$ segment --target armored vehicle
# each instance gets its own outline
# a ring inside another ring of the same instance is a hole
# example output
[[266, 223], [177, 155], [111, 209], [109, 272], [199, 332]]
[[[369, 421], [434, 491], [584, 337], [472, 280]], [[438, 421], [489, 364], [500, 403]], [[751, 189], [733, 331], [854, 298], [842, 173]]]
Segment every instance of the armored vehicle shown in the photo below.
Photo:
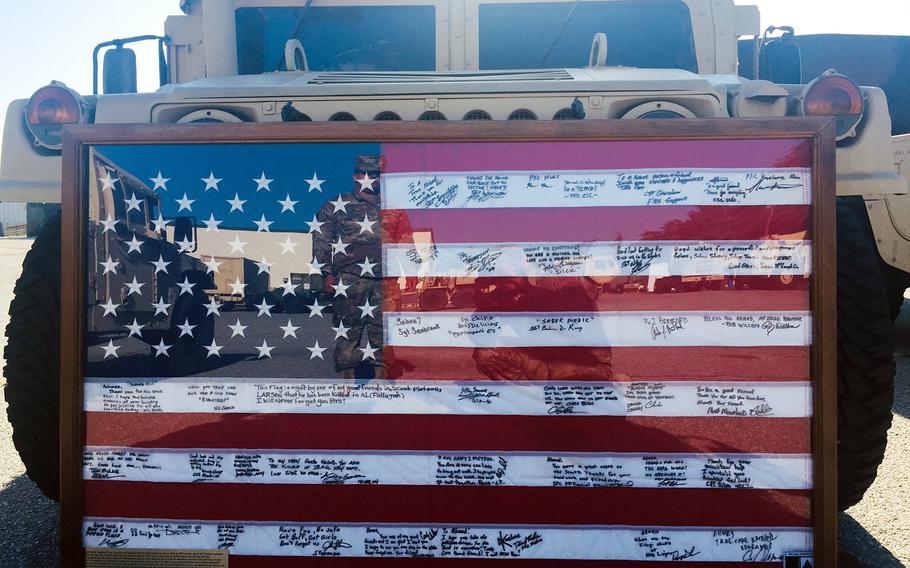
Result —
[[[885, 448], [893, 391], [892, 320], [902, 301], [910, 269], [910, 198], [907, 181], [896, 172], [887, 100], [881, 89], [865, 87], [834, 71], [801, 80], [780, 44], [762, 42], [757, 8], [717, 0], [181, 0], [181, 14], [167, 18], [162, 35], [111, 41], [100, 73], [104, 94], [80, 94], [55, 81], [9, 106], [3, 135], [0, 201], [60, 203], [61, 131], [66, 124], [175, 124], [228, 122], [273, 123], [299, 121], [393, 121], [725, 119], [824, 115], [836, 117], [839, 365], [839, 497], [843, 509], [859, 501], [874, 478]], [[6, 394], [15, 442], [32, 477], [49, 496], [57, 495], [57, 422], [60, 218], [49, 223], [26, 258], [11, 309], [6, 356]], [[154, 93], [135, 93], [135, 57], [126, 45], [141, 38], [159, 41], [161, 88]], [[740, 62], [737, 40], [753, 37], [753, 47]], [[738, 74], [746, 60], [759, 71], [752, 80]], [[902, 141], [900, 162], [907, 173], [907, 141]]]

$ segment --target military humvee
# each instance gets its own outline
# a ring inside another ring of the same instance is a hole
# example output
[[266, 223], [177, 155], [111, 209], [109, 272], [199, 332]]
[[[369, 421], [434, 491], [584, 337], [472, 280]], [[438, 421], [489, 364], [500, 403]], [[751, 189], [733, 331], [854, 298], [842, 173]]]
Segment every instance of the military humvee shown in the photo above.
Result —
[[[0, 176], [0, 201], [60, 203], [62, 125], [68, 124], [335, 121], [688, 119], [833, 115], [837, 121], [839, 388], [839, 498], [842, 509], [858, 502], [873, 480], [884, 451], [893, 395], [892, 320], [901, 304], [910, 269], [910, 197], [906, 180], [894, 171], [899, 160], [906, 176], [908, 142], [901, 141], [901, 156], [894, 155], [887, 101], [881, 89], [863, 87], [833, 71], [804, 81], [751, 80], [739, 76], [738, 39], [755, 38], [750, 64], [762, 66], [757, 76], [785, 77], [789, 62], [768, 55], [771, 44], [761, 42], [758, 9], [721, 0], [181, 0], [182, 15], [167, 18], [163, 35], [110, 41], [102, 76], [105, 94], [83, 95], [53, 81], [26, 99], [14, 101], [7, 111]], [[6, 394], [15, 442], [30, 475], [49, 497], [57, 495], [57, 420], [60, 232], [58, 219], [49, 223], [26, 258], [11, 308], [6, 355]], [[138, 39], [159, 40], [162, 88], [153, 93], [135, 93], [135, 56], [123, 45]]]

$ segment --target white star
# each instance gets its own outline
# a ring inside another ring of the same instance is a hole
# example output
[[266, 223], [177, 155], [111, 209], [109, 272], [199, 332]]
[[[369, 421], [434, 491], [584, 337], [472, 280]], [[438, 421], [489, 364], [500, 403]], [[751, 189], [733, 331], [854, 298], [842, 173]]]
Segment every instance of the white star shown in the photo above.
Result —
[[308, 274], [312, 274], [321, 275], [322, 273], [322, 269], [325, 265], [325, 263], [321, 263], [314, 257], [312, 261], [308, 264], [309, 270]]
[[243, 295], [244, 291], [245, 283], [241, 282], [238, 275], [234, 282], [228, 283], [232, 290], [232, 295]]
[[322, 222], [319, 222], [316, 216], [314, 214], [313, 220], [305, 223], [309, 226], [309, 231], [312, 235], [312, 233], [321, 232], [321, 226], [326, 223]]
[[159, 257], [158, 261], [151, 261], [151, 264], [155, 266], [155, 273], [162, 272], [168, 273], [167, 268], [166, 268], [172, 261], [164, 261], [162, 256], [159, 253]]
[[309, 317], [311, 318], [315, 316], [319, 316], [321, 318], [325, 316], [321, 312], [328, 306], [324, 305], [319, 305], [318, 298], [314, 298], [314, 304], [308, 306], [310, 309], [310, 313]]
[[260, 305], [254, 305], [258, 310], [257, 318], [263, 315], [267, 315], [268, 317], [272, 317], [271, 310], [274, 306], [267, 303], [265, 298], [263, 297]]
[[373, 306], [369, 304], [369, 299], [366, 299], [364, 306], [356, 306], [362, 311], [361, 317], [364, 318], [369, 317], [375, 319], [373, 312], [379, 306]]
[[207, 346], [203, 346], [207, 351], [207, 358], [214, 356], [220, 357], [220, 351], [223, 347], [216, 344], [215, 340], [213, 339], [211, 344]]
[[269, 185], [274, 179], [267, 179], [263, 171], [261, 174], [260, 178], [256, 179], [255, 178], [251, 181], [257, 182], [257, 186], [256, 190], [257, 192], [263, 189], [270, 191]]
[[323, 352], [327, 349], [320, 346], [317, 339], [313, 347], [306, 347], [311, 353], [311, 360], [317, 358], [324, 360]]
[[110, 189], [110, 190], [114, 190], [114, 184], [120, 181], [119, 178], [112, 178], [110, 171], [106, 168], [104, 168], [104, 177], [100, 177], [97, 179], [103, 183], [102, 191]]
[[155, 308], [155, 313], [153, 317], [162, 314], [166, 316], [168, 315], [167, 309], [172, 305], [164, 302], [164, 298], [159, 296], [158, 303], [151, 303], [151, 306]]
[[352, 328], [345, 327], [343, 322], [339, 322], [338, 327], [333, 327], [331, 328], [336, 334], [334, 339], [337, 340], [340, 338], [344, 338], [348, 339], [347, 333]]
[[347, 297], [346, 291], [351, 285], [344, 285], [342, 278], [339, 277], [339, 279], [334, 285], [334, 297], [344, 296]]
[[182, 199], [175, 199], [179, 206], [178, 212], [183, 210], [192, 211], [191, 204], [195, 202], [195, 200], [188, 199], [186, 192], [184, 192]]
[[293, 282], [289, 279], [280, 287], [284, 289], [282, 296], [295, 294], [295, 290], [298, 285], [291, 283]]
[[372, 189], [373, 185], [379, 178], [372, 178], [366, 173], [357, 181], [361, 184], [360, 190], [367, 190]]
[[155, 357], [162, 355], [169, 357], [168, 351], [173, 345], [166, 345], [162, 337], [158, 345], [153, 345], [152, 347], [156, 352]]
[[268, 262], [266, 258], [263, 256], [261, 261], [257, 262], [253, 262], [257, 265], [258, 269], [257, 275], [263, 273], [270, 274], [270, 270], [273, 264]]
[[214, 189], [217, 191], [219, 191], [218, 183], [223, 180], [220, 178], [216, 178], [213, 173], [213, 171], [210, 171], [210, 175], [206, 178], [200, 178], [205, 184], [204, 192], [210, 189]]
[[206, 317], [213, 315], [220, 317], [221, 315], [219, 311], [222, 306], [222, 304], [218, 302], [215, 297], [211, 297], [209, 303], [203, 305], [207, 310]]
[[219, 267], [223, 262], [216, 261], [214, 256], [212, 256], [209, 261], [205, 261], [204, 263], [207, 267], [206, 272], [207, 274], [212, 273], [219, 273]]
[[110, 315], [114, 316], [116, 319], [116, 308], [120, 306], [120, 304], [114, 304], [109, 296], [106, 304], [98, 304], [103, 308], [104, 312], [103, 317]]
[[141, 329], [145, 326], [138, 323], [135, 317], [132, 323], [125, 326], [129, 331], [129, 336], [136, 336], [141, 338], [142, 336]]
[[282, 209], [281, 213], [287, 211], [291, 211], [292, 213], [296, 213], [294, 206], [300, 202], [291, 200], [288, 193], [285, 200], [281, 201], [282, 200], [276, 201], [282, 205]]
[[278, 243], [278, 245], [282, 247], [282, 255], [289, 253], [296, 254], [294, 248], [300, 243], [296, 242], [291, 242], [289, 234], [283, 243]]
[[339, 234], [337, 242], [331, 243], [332, 251], [332, 255], [333, 257], [338, 254], [342, 254], [347, 255], [346, 248], [350, 245], [343, 242], [341, 237]]
[[376, 224], [376, 221], [370, 221], [366, 213], [363, 221], [356, 221], [355, 223], [360, 226], [360, 233], [368, 233], [375, 234], [372, 228], [372, 226]]
[[115, 230], [115, 226], [120, 220], [113, 219], [109, 214], [106, 220], [101, 220], [100, 222], [103, 227], [102, 234], [112, 230], [116, 232]]
[[134, 276], [131, 283], [123, 283], [129, 290], [127, 296], [134, 294], [142, 295], [141, 288], [144, 284], [137, 282], [136, 277]]
[[112, 260], [112, 259], [109, 255], [106, 261], [98, 263], [104, 268], [103, 274], [108, 274], [109, 272], [116, 273], [116, 268], [120, 263]]
[[172, 178], [166, 178], [162, 177], [161, 171], [159, 170], [156, 177], [148, 178], [154, 183], [154, 187], [151, 189], [154, 191], [161, 189], [167, 190], [166, 183]]
[[113, 345], [113, 341], [109, 339], [109, 343], [106, 346], [102, 345], [101, 347], [104, 351], [104, 359], [107, 359], [109, 357], [119, 358], [117, 354], [117, 350], [121, 347]]
[[313, 176], [310, 180], [305, 180], [309, 187], [308, 192], [317, 191], [322, 192], [321, 186], [325, 181], [318, 178], [315, 170]]
[[361, 268], [361, 275], [365, 275], [369, 274], [370, 275], [375, 276], [373, 269], [373, 267], [378, 266], [376, 263], [372, 263], [369, 257], [366, 257], [363, 263], [357, 264], [357, 266]]
[[160, 232], [166, 230], [167, 225], [172, 221], [166, 220], [162, 217], [160, 211], [157, 219], [153, 220], [155, 227], [154, 232]]
[[178, 247], [178, 251], [181, 253], [185, 252], [190, 251], [195, 247], [195, 242], [188, 239], [185, 235], [182, 240], [175, 243]]
[[290, 317], [286, 325], [287, 326], [279, 326], [279, 329], [283, 330], [284, 332], [283, 338], [286, 338], [290, 336], [297, 338], [296, 331], [301, 326], [293, 326], [291, 322]]
[[254, 219], [253, 223], [257, 225], [257, 232], [270, 232], [269, 226], [274, 223], [267, 220], [263, 214], [260, 220], [256, 221]]
[[145, 243], [138, 240], [134, 233], [130, 241], [125, 241], [125, 243], [128, 247], [127, 255], [133, 252], [137, 252], [141, 254], [141, 246]]
[[346, 213], [346, 207], [349, 203], [342, 199], [341, 195], [339, 193], [337, 200], [328, 202], [334, 207], [333, 213], [341, 212]]
[[228, 325], [227, 327], [232, 330], [232, 338], [238, 335], [245, 337], [244, 330], [249, 326], [245, 326], [240, 323], [239, 317], [234, 325]]
[[239, 199], [239, 195], [235, 192], [235, 197], [231, 200], [226, 200], [231, 206], [230, 212], [237, 210], [244, 213], [243, 205], [248, 201]]
[[247, 243], [239, 240], [239, 234], [235, 234], [235, 238], [234, 241], [226, 243], [231, 247], [231, 253], [236, 253], [244, 254], [244, 247]]
[[212, 212], [209, 219], [202, 222], [206, 225], [206, 232], [214, 231], [218, 232], [219, 230], [218, 225], [223, 221], [219, 220], [216, 220]]
[[379, 350], [372, 347], [368, 340], [364, 348], [356, 348], [363, 352], [362, 359], [363, 360], [371, 359], [376, 360], [374, 353]]
[[176, 283], [180, 290], [178, 296], [186, 293], [193, 294], [192, 289], [195, 285], [195, 283], [190, 283], [187, 276], [185, 276], [184, 281]]
[[127, 213], [132, 210], [141, 211], [140, 205], [143, 201], [137, 198], [133, 192], [130, 199], [124, 199], [124, 201], [127, 206]]
[[188, 318], [185, 318], [184, 324], [178, 324], [176, 328], [179, 328], [181, 332], [179, 337], [183, 337], [184, 335], [188, 335], [191, 337], [195, 337], [192, 331], [197, 325], [192, 325], [188, 323]]
[[271, 358], [270, 352], [275, 348], [269, 346], [264, 339], [262, 346], [258, 346], [254, 347], [260, 352], [258, 358], [266, 357]]

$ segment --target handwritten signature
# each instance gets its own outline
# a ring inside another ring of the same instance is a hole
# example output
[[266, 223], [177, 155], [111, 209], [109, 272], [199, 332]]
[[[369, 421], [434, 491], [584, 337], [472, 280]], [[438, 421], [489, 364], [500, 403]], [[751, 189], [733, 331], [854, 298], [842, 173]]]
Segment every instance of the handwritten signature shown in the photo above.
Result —
[[466, 400], [476, 404], [492, 404], [492, 399], [500, 397], [500, 393], [486, 388], [473, 386], [474, 387], [461, 387], [458, 399], [459, 401]]

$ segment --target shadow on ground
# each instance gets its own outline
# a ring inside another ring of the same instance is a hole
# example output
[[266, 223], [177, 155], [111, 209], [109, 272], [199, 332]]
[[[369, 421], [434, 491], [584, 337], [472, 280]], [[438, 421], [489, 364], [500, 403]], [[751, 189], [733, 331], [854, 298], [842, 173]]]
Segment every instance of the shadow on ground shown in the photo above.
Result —
[[51, 568], [59, 565], [58, 542], [58, 522], [59, 506], [44, 496], [33, 482], [23, 474], [13, 480], [0, 491], [0, 566], [7, 568]]
[[839, 513], [839, 541], [840, 549], [839, 568], [903, 568], [904, 564], [897, 559], [892, 553], [883, 546], [861, 525], [847, 513]]

